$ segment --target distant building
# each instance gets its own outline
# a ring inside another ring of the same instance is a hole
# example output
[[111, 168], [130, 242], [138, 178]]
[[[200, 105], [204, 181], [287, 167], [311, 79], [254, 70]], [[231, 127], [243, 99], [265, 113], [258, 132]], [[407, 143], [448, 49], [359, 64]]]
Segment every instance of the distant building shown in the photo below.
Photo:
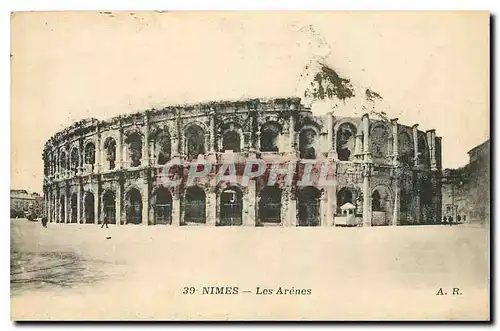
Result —
[[455, 222], [459, 215], [462, 222], [489, 223], [490, 217], [490, 139], [468, 151], [469, 157], [469, 163], [464, 167], [457, 169], [446, 169], [443, 174], [442, 197], [443, 205], [442, 214], [445, 216], [452, 216]]
[[44, 197], [35, 192], [31, 193], [26, 190], [18, 189], [10, 190], [11, 217], [24, 217], [26, 212], [34, 213], [36, 216], [40, 216], [44, 210]]

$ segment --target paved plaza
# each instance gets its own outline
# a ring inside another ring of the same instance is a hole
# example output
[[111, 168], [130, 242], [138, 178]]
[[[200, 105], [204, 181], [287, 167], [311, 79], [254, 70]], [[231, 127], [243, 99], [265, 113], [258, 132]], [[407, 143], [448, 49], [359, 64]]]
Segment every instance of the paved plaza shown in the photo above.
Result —
[[[317, 316], [311, 313], [319, 306], [330, 307], [329, 314], [318, 319], [432, 319], [445, 315], [450, 319], [484, 319], [488, 317], [488, 229], [463, 225], [449, 227], [441, 225], [421, 226], [342, 228], [223, 227], [189, 226], [179, 227], [130, 225], [105, 228], [89, 224], [50, 224], [45, 229], [38, 223], [14, 218], [11, 222], [11, 315], [14, 320], [129, 319], [227, 319], [299, 319], [303, 316]], [[239, 287], [239, 295], [203, 295], [200, 291], [190, 295], [183, 294], [184, 286], [199, 289], [205, 286], [226, 286]], [[311, 288], [310, 296], [277, 295], [258, 297], [255, 288]], [[451, 293], [453, 287], [461, 289], [461, 295], [435, 296], [440, 288]], [[268, 307], [277, 307], [272, 311], [259, 307], [263, 299]]]

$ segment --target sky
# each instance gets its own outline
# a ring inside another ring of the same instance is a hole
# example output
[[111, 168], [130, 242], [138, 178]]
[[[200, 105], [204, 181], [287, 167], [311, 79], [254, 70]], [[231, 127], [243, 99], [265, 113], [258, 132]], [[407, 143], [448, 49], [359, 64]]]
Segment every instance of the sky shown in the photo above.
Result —
[[[368, 88], [382, 95], [388, 116], [399, 118], [400, 124], [411, 125], [418, 123], [421, 130], [436, 129], [437, 135], [443, 138], [443, 167], [458, 167], [467, 163], [469, 150], [489, 138], [489, 12], [330, 12], [317, 12], [78, 12], [16, 13], [11, 17], [11, 188], [21, 188], [42, 193], [43, 177], [42, 151], [46, 141], [57, 132], [81, 119], [92, 117], [100, 119], [172, 104], [217, 100], [301, 95], [301, 79], [305, 65], [313, 59], [321, 59], [342, 76], [350, 79], [355, 84]], [[313, 105], [313, 112], [319, 115], [329, 110], [327, 105]], [[347, 107], [338, 115], [349, 115], [351, 110]]]

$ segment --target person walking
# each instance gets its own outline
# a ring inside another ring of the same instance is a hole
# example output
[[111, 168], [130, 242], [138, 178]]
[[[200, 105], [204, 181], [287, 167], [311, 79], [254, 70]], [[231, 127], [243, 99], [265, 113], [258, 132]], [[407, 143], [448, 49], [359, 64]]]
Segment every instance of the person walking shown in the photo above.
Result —
[[454, 217], [450, 216], [448, 218], [449, 225], [452, 226], [453, 222], [453, 218]]
[[46, 228], [47, 228], [47, 226], [48, 220], [46, 216], [42, 216], [41, 221], [43, 227]]
[[101, 227], [102, 229], [105, 225], [107, 229], [108, 227], [108, 215], [109, 214], [105, 213]]
[[443, 225], [446, 225], [447, 223], [447, 217], [445, 216], [443, 216]]
[[457, 223], [458, 225], [461, 221], [461, 217], [459, 214], [457, 217]]

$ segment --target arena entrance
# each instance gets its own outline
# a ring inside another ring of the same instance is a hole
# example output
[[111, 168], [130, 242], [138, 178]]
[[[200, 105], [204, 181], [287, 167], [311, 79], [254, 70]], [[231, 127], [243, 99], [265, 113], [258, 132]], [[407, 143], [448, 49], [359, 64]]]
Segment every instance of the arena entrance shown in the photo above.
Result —
[[141, 195], [138, 189], [133, 188], [128, 191], [126, 198], [127, 205], [126, 206], [126, 224], [140, 224], [142, 219], [142, 202]]
[[337, 193], [337, 213], [338, 215], [342, 214], [342, 209], [341, 211], [340, 207], [347, 203], [349, 203], [355, 206], [356, 205], [355, 200], [355, 194], [353, 193], [353, 189], [345, 187], [342, 187]]
[[95, 218], [94, 211], [94, 197], [93, 193], [89, 191], [90, 192], [86, 192], [84, 200], [84, 215], [85, 223], [94, 223]]
[[103, 211], [104, 215], [103, 217], [104, 221], [105, 221], [110, 224], [115, 224], [116, 222], [116, 208], [115, 193], [111, 191], [106, 191], [103, 195]]
[[66, 200], [64, 195], [62, 195], [59, 200], [59, 215], [60, 217], [58, 221], [60, 223], [64, 223], [65, 221], [65, 214]]
[[172, 223], [172, 197], [169, 190], [164, 187], [159, 187], [156, 192], [154, 208], [154, 224], [168, 224], [168, 225]]
[[274, 186], [267, 186], [262, 189], [259, 195], [259, 201], [258, 205], [259, 209], [258, 214], [259, 222], [262, 223], [281, 224], [281, 188]]
[[240, 189], [236, 187], [226, 188], [221, 194], [220, 199], [220, 219], [219, 226], [237, 226], [242, 225], [242, 194]]
[[185, 208], [184, 223], [196, 223], [201, 224], [206, 223], [206, 197], [205, 193], [202, 188], [196, 187], [190, 187], [186, 190], [185, 201]]
[[384, 186], [377, 186], [375, 190], [372, 193], [372, 218], [371, 222], [372, 226], [376, 226], [389, 225], [391, 217], [392, 196], [389, 189]]
[[77, 205], [78, 207], [77, 194], [75, 193], [74, 192], [71, 196], [70, 202], [71, 214], [71, 218], [70, 222], [73, 223], [78, 223], [77, 216]]
[[298, 214], [298, 226], [318, 226], [320, 223], [320, 202], [321, 192], [315, 187], [309, 186], [302, 189], [297, 192], [297, 198], [298, 202], [297, 206]]

